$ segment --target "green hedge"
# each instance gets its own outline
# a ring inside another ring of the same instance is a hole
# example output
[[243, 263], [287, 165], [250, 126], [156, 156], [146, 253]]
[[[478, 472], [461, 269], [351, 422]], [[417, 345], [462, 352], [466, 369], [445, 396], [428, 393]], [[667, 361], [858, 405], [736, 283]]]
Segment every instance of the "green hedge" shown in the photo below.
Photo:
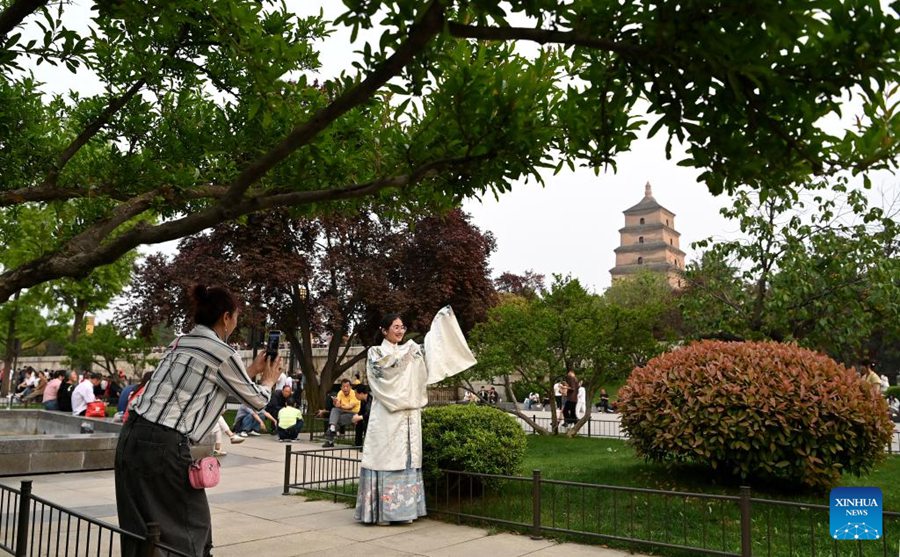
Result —
[[523, 429], [512, 416], [495, 408], [475, 405], [452, 405], [426, 408], [423, 412], [423, 473], [430, 478], [437, 477], [438, 469], [443, 469], [491, 474], [512, 475], [519, 473], [525, 454], [527, 443]]

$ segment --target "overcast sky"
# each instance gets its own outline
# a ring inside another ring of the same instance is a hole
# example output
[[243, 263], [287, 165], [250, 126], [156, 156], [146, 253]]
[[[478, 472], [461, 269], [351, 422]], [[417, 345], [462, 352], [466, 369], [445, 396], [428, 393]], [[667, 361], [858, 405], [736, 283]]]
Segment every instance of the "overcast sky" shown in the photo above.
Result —
[[[694, 254], [689, 244], [709, 236], [734, 236], [737, 228], [719, 215], [718, 211], [728, 201], [724, 196], [714, 198], [704, 186], [696, 181], [697, 171], [676, 166], [681, 153], [675, 153], [672, 161], [665, 159], [665, 137], [661, 132], [652, 140], [639, 140], [632, 151], [618, 158], [618, 172], [596, 175], [589, 169], [566, 170], [555, 176], [549, 171], [545, 177], [545, 188], [535, 183], [516, 183], [512, 190], [496, 200], [490, 195], [483, 199], [466, 200], [462, 208], [472, 215], [475, 225], [496, 235], [497, 247], [491, 261], [495, 276], [506, 271], [520, 274], [529, 269], [545, 275], [549, 281], [552, 274], [571, 274], [588, 287], [599, 291], [610, 285], [610, 270], [615, 264], [614, 250], [619, 244], [618, 229], [625, 225], [623, 211], [643, 199], [645, 184], [650, 181], [657, 202], [676, 214], [675, 224], [681, 235], [681, 246], [690, 261]], [[348, 68], [361, 41], [370, 41], [377, 48], [377, 32], [361, 33], [354, 48], [350, 46], [350, 32], [345, 29], [337, 29], [321, 46], [322, 77], [329, 78]], [[295, 1], [287, 3], [301, 15], [313, 15], [322, 9], [326, 18], [336, 17], [344, 10], [341, 2]]]
[[[690, 244], [705, 237], [732, 238], [737, 235], [737, 225], [719, 216], [719, 209], [728, 203], [727, 196], [713, 197], [704, 186], [696, 181], [697, 171], [675, 165], [683, 154], [676, 149], [672, 160], [666, 160], [664, 153], [665, 135], [661, 133], [652, 140], [643, 139], [635, 143], [632, 151], [618, 157], [618, 172], [595, 175], [588, 168], [545, 176], [546, 185], [516, 183], [512, 192], [499, 197], [465, 201], [464, 208], [482, 230], [492, 231], [497, 241], [497, 249], [492, 259], [492, 267], [496, 276], [505, 271], [521, 273], [530, 268], [549, 277], [554, 273], [569, 274], [580, 279], [585, 286], [600, 291], [610, 284], [609, 270], [614, 266], [614, 250], [619, 244], [618, 229], [624, 225], [623, 211], [643, 198], [645, 183], [650, 182], [656, 200], [676, 215], [675, 226], [681, 234], [681, 246], [690, 262], [696, 255]], [[361, 33], [356, 45], [350, 45], [348, 30], [339, 29], [321, 45], [321, 77], [327, 79], [343, 71], [352, 71], [351, 63], [363, 40], [377, 42], [377, 32]], [[75, 79], [64, 70], [50, 68], [45, 65], [34, 69], [36, 76], [47, 83], [48, 89], [59, 92], [75, 87], [85, 94], [96, 93], [97, 86], [86, 79]], [[326, 18], [334, 17], [344, 9], [339, 1], [290, 0], [287, 4], [300, 15], [315, 13], [323, 7]], [[77, 28], [88, 23], [90, 2], [77, 0], [66, 8], [66, 24]]]

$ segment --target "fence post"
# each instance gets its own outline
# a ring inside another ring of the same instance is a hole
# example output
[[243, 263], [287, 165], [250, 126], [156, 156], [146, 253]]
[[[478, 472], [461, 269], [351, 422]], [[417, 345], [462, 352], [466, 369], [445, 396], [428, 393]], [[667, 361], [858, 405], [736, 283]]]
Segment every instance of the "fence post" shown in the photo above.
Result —
[[144, 557], [155, 557], [157, 546], [160, 541], [160, 529], [158, 523], [154, 522], [147, 523], [147, 533], [146, 535], [142, 553]]
[[591, 424], [593, 420], [589, 416], [587, 424], [588, 428], [588, 435], [587, 435], [589, 438], [592, 437], [591, 430]]
[[532, 417], [533, 424], [536, 424], [532, 426], [532, 434], [537, 435], [538, 433], [536, 427], [537, 423], [536, 418], [536, 414], [533, 414]]
[[284, 476], [283, 495], [289, 495], [289, 486], [290, 480], [291, 464], [292, 446], [288, 443], [285, 448], [285, 461]]
[[541, 539], [541, 472], [538, 468], [533, 471], [532, 491], [533, 507], [533, 520], [531, 538], [536, 540]]
[[751, 557], [752, 550], [751, 543], [751, 490], [749, 486], [740, 486], [739, 501], [741, 528], [741, 557]]
[[27, 546], [31, 503], [32, 481], [30, 480], [21, 481], [19, 500], [18, 516], [15, 553], [16, 557], [25, 557], [27, 550]]

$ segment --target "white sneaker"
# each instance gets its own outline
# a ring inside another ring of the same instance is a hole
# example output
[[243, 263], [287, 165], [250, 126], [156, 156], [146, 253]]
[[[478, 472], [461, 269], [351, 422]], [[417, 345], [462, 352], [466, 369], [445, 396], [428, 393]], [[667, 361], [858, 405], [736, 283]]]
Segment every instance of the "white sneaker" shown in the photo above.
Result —
[[227, 454], [227, 452], [220, 450], [215, 450], [212, 452], [212, 456], [219, 457], [226, 456]]
[[244, 442], [245, 438], [237, 434], [230, 436], [230, 440], [232, 444], [239, 444], [243, 442]]
[[[251, 431], [247, 433], [251, 436], [260, 436], [260, 433], [259, 433], [255, 431]], [[243, 437], [243, 434], [242, 435]]]
[[247, 432], [240, 432], [238, 435], [241, 437], [239, 438], [244, 438], [248, 437], [248, 436]]

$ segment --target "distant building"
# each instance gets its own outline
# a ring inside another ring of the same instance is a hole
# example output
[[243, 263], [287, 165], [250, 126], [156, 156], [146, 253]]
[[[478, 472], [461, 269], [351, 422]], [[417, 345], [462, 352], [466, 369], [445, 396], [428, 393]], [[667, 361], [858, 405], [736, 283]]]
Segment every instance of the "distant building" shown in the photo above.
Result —
[[651, 271], [665, 274], [670, 285], [674, 288], [680, 288], [682, 284], [682, 273], [684, 269], [684, 252], [680, 250], [680, 234], [675, 228], [675, 214], [660, 205], [652, 195], [650, 182], [645, 185], [645, 196], [639, 203], [624, 211], [626, 225], [620, 229], [620, 246], [614, 250], [616, 254], [616, 266], [610, 270], [613, 282], [643, 271]]

